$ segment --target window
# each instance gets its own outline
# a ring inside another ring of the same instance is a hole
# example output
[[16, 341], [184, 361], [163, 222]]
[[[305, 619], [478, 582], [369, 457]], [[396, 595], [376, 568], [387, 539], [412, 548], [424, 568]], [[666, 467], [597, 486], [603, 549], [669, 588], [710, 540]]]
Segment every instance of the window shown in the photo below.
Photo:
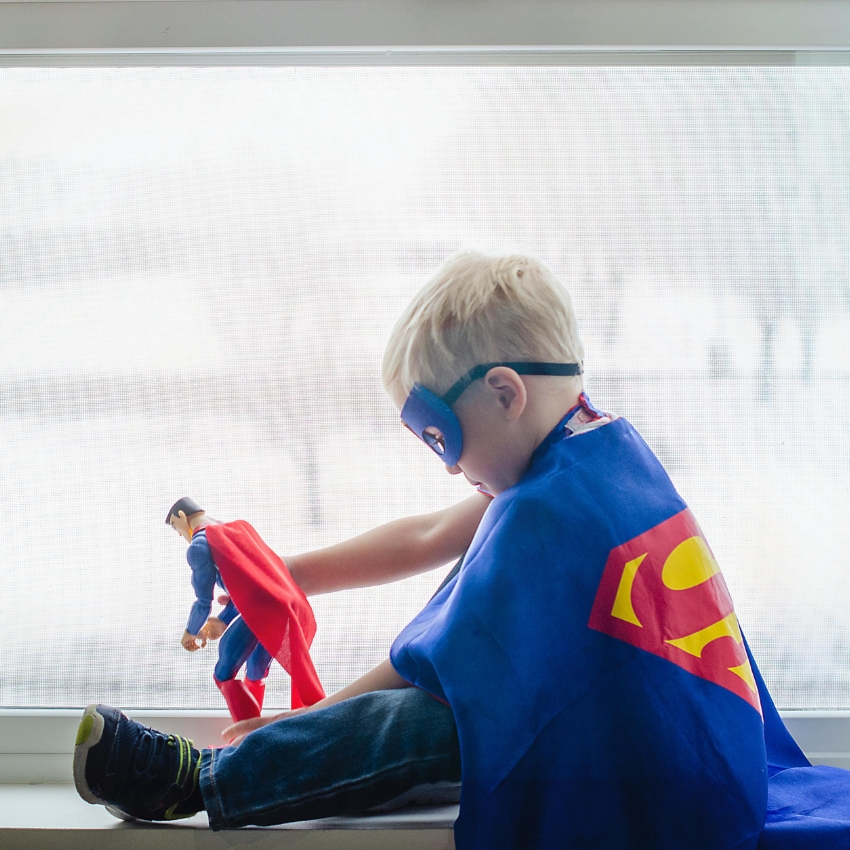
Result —
[[[382, 346], [400, 309], [446, 255], [463, 247], [532, 251], [549, 264], [572, 291], [587, 349], [587, 386], [595, 405], [628, 416], [655, 450], [706, 531], [731, 588], [744, 629], [781, 708], [850, 708], [849, 611], [850, 491], [850, 281], [848, 277], [848, 74], [846, 68], [304, 67], [296, 68], [0, 69], [0, 152], [0, 535], [5, 616], [0, 706], [78, 706], [97, 699], [128, 707], [219, 707], [211, 650], [189, 655], [178, 644], [192, 600], [183, 543], [162, 522], [177, 497], [191, 494], [218, 519], [248, 519], [282, 555], [334, 542], [397, 516], [436, 509], [468, 495], [401, 426], [378, 381]], [[385, 657], [393, 637], [425, 602], [445, 570], [391, 586], [314, 598], [319, 630], [313, 653], [326, 688], [334, 691]], [[274, 667], [267, 703], [287, 705], [287, 678]]]

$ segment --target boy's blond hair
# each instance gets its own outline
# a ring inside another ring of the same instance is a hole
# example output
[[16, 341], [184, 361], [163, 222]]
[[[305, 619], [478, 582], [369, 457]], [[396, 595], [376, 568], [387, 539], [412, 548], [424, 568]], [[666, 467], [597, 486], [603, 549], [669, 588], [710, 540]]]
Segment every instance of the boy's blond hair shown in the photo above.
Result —
[[[386, 390], [393, 396], [405, 398], [415, 383], [419, 383], [441, 395], [460, 377], [477, 364], [504, 361], [530, 361], [581, 364], [584, 354], [569, 293], [544, 264], [535, 258], [519, 254], [491, 256], [471, 251], [463, 251], [448, 258], [429, 282], [412, 300], [393, 329], [383, 358], [382, 379]], [[564, 379], [582, 387], [581, 377]]]

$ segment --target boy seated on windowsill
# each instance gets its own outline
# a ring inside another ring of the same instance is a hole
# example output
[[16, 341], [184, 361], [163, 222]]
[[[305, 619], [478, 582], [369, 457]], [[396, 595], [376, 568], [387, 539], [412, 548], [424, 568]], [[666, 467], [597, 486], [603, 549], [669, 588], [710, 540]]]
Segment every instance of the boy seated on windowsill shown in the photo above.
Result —
[[[462, 472], [479, 492], [457, 506], [428, 516], [396, 521], [336, 547], [286, 560], [306, 594], [388, 581], [438, 566], [466, 551], [461, 565], [395, 641], [389, 659], [346, 688], [308, 708], [236, 724], [224, 733], [239, 745], [198, 751], [185, 739], [146, 729], [105, 705], [85, 709], [73, 762], [77, 787], [83, 798], [140, 819], [165, 820], [207, 811], [211, 828], [272, 824], [363, 811], [423, 784], [462, 780], [461, 807], [454, 833], [458, 849], [607, 847], [611, 850], [724, 850], [792, 846], [801, 819], [794, 809], [796, 785], [847, 784], [845, 772], [810, 767], [782, 725], [745, 645], [720, 570], [694, 518], [655, 457], [628, 421], [596, 411], [582, 390], [583, 351], [569, 295], [541, 263], [525, 256], [489, 257], [467, 251], [449, 259], [405, 311], [392, 334], [384, 359], [383, 380], [406, 425], [456, 474]], [[777, 806], [767, 804], [769, 773], [779, 780]]]

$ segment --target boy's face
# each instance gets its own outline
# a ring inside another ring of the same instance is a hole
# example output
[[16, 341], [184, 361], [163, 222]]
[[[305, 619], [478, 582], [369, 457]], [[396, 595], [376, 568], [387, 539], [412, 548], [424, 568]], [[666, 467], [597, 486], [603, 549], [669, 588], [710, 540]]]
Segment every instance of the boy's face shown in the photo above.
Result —
[[454, 475], [462, 473], [472, 486], [479, 486], [494, 496], [515, 485], [526, 469], [530, 453], [526, 458], [516, 453], [517, 446], [511, 445], [510, 422], [504, 417], [505, 409], [486, 387], [481, 385], [470, 388], [466, 398], [461, 398], [454, 408], [463, 430], [463, 450], [456, 465], [445, 467], [449, 473]]
[[[517, 483], [526, 470], [535, 446], [521, 427], [520, 418], [525, 408], [527, 397], [522, 379], [511, 369], [497, 367], [489, 371], [483, 381], [478, 381], [467, 389], [453, 407], [454, 412], [460, 422], [463, 434], [462, 451], [457, 463], [445, 466], [449, 473], [454, 475], [462, 473], [473, 486], [480, 486], [489, 493], [496, 495]], [[405, 398], [393, 398], [400, 411], [404, 405]]]

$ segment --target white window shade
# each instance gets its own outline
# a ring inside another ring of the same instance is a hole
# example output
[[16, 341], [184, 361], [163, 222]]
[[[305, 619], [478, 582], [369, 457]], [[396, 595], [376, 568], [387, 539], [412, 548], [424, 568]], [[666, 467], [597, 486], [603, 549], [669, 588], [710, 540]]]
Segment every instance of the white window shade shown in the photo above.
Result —
[[[549, 263], [573, 293], [587, 350], [587, 385], [596, 405], [628, 416], [659, 455], [703, 526], [732, 589], [744, 630], [781, 707], [850, 708], [847, 640], [850, 375], [848, 76], [845, 68], [495, 68], [7, 69], [0, 71], [0, 143], [0, 569], [5, 603], [0, 700], [2, 706], [77, 706], [99, 699], [126, 707], [210, 708], [222, 703], [212, 683], [213, 649], [189, 655], [178, 644], [192, 600], [184, 543], [162, 522], [169, 504], [190, 494], [219, 519], [245, 518], [283, 555], [334, 542], [397, 516], [438, 509], [468, 494], [401, 426], [379, 383], [380, 356], [394, 318], [443, 257], [462, 247], [533, 252]], [[387, 656], [390, 642], [438, 584], [443, 571], [396, 585], [313, 599], [320, 629], [313, 654], [327, 690], [335, 690]], [[274, 667], [268, 703], [287, 704], [287, 678]]]

